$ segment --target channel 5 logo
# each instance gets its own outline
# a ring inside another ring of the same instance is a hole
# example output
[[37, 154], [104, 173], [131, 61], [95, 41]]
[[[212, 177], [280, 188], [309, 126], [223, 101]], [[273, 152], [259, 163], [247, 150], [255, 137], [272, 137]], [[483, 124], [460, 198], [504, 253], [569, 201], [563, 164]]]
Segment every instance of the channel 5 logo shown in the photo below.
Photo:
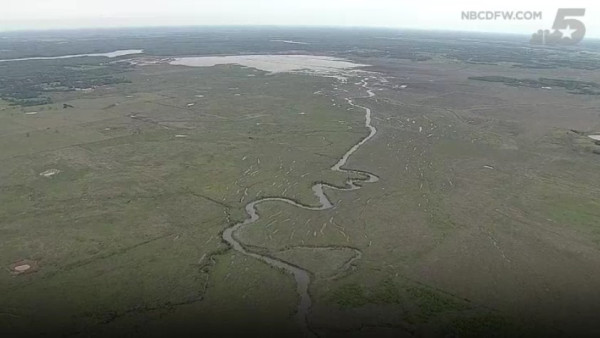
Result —
[[586, 28], [583, 22], [578, 19], [584, 16], [586, 10], [582, 8], [560, 8], [557, 12], [551, 31], [547, 29], [545, 30], [540, 30], [532, 35], [530, 42], [533, 44], [550, 45], [574, 45], [582, 41], [586, 33]]

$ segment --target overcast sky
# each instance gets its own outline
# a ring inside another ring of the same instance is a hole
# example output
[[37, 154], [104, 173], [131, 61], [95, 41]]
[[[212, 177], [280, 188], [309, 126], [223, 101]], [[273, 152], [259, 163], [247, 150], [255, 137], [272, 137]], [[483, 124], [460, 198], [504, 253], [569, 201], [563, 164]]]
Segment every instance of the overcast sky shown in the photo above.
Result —
[[[447, 0], [414, 0], [410, 1], [396, 0], [0, 0], [2, 5], [0, 9], [0, 31], [32, 29], [81, 28], [142, 26], [235, 25], [269, 25], [354, 26], [386, 27], [516, 33], [530, 34], [540, 29], [550, 29], [558, 8], [586, 8], [586, 15], [581, 20], [587, 26], [587, 37], [600, 38], [600, 2], [596, 0], [501, 0], [496, 1], [476, 0], [457, 1]], [[470, 21], [461, 19], [461, 11], [543, 11], [543, 19], [528, 21], [485, 20]]]

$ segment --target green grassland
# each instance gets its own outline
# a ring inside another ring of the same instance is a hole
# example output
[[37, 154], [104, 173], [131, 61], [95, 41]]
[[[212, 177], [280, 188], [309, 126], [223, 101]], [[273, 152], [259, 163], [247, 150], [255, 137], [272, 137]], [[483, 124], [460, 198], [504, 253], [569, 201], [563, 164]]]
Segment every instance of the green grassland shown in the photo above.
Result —
[[[202, 300], [219, 272], [219, 262], [214, 268], [211, 256], [228, 248], [220, 240], [219, 233], [232, 222], [243, 218], [243, 204], [258, 197], [279, 195], [300, 200], [312, 198], [310, 187], [314, 181], [325, 179], [340, 185], [345, 179], [326, 170], [344, 150], [361, 137], [362, 115], [341, 105], [332, 106], [331, 99], [312, 93], [331, 85], [332, 79], [293, 75], [270, 75], [252, 70], [226, 66], [208, 69], [160, 66], [140, 69], [128, 75], [132, 83], [89, 94], [62, 93], [53, 98], [62, 104], [22, 108], [14, 107], [2, 111], [1, 157], [5, 163], [0, 170], [2, 186], [0, 217], [3, 242], [0, 251], [4, 267], [23, 258], [39, 262], [39, 272], [16, 277], [8, 272], [0, 276], [3, 329], [35, 333], [41, 326], [50, 334], [61, 332], [84, 332], [98, 323], [109, 322], [136, 311], [167, 308], [173, 304], [190, 304]], [[293, 284], [289, 276], [277, 272], [289, 300], [285, 303], [286, 311], [293, 311], [295, 299]], [[237, 291], [216, 288], [217, 300], [226, 294], [235, 302]], [[59, 175], [48, 178], [38, 175], [48, 169], [60, 169]], [[252, 261], [252, 274], [261, 275], [254, 266], [260, 264]], [[246, 281], [235, 273], [229, 280]], [[63, 110], [62, 101], [75, 107]], [[32, 320], [39, 324], [31, 328]]]
[[[0, 263], [5, 268], [0, 276], [0, 336], [70, 336], [261, 335], [300, 336], [302, 332], [293, 319], [298, 300], [293, 276], [231, 250], [221, 239], [222, 230], [245, 219], [244, 205], [258, 198], [280, 196], [308, 205], [319, 204], [310, 188], [316, 181], [341, 186], [349, 176], [329, 169], [346, 151], [367, 135], [363, 111], [346, 104], [345, 97], [356, 97], [355, 103], [371, 108], [377, 135], [351, 156], [345, 167], [375, 173], [381, 180], [352, 191], [325, 190], [335, 208], [315, 212], [276, 201], [257, 206], [261, 219], [234, 234], [249, 249], [306, 269], [311, 275], [308, 327], [321, 336], [509, 336], [594, 334], [600, 300], [599, 206], [600, 178], [598, 146], [586, 136], [600, 130], [598, 96], [468, 80], [473, 76], [594, 80], [597, 60], [583, 56], [571, 69], [557, 69], [566, 59], [547, 59], [548, 69], [529, 68], [539, 64], [505, 47], [483, 48], [431, 41], [420, 48], [402, 51], [407, 44], [413, 47], [423, 42], [418, 33], [413, 42], [369, 39], [362, 33], [355, 37], [366, 49], [348, 51], [349, 36], [327, 46], [332, 54], [354, 57], [357, 62], [371, 64], [377, 78], [368, 83], [377, 95], [369, 99], [354, 77], [344, 84], [330, 78], [293, 74], [273, 74], [233, 65], [196, 69], [162, 64], [135, 67], [109, 66], [97, 60], [45, 61], [39, 65], [60, 74], [65, 67], [72, 72], [92, 72], [83, 78], [120, 78], [89, 90], [40, 91], [51, 103], [35, 106], [0, 100]], [[173, 41], [173, 54], [241, 52], [279, 49], [269, 44], [255, 47], [252, 40], [233, 46], [218, 39], [204, 51], [181, 36]], [[23, 259], [37, 262], [35, 272], [17, 275], [8, 267]], [[144, 47], [145, 41], [114, 39], [110, 46]], [[14, 70], [11, 76], [32, 76], [37, 70]], [[148, 54], [167, 55], [157, 42]], [[53, 168], [61, 172], [48, 178], [39, 175]], [[553, 51], [535, 49], [535, 54], [548, 55]], [[24, 48], [17, 57], [34, 53]]]
[[[531, 89], [526, 93], [510, 88], [497, 94], [497, 88], [479, 88], [466, 84], [468, 69], [462, 77], [438, 64], [439, 85], [413, 74], [430, 71], [433, 65], [394, 63], [386, 68], [387, 75], [408, 74], [418, 77], [405, 93], [389, 88], [402, 82], [378, 84], [386, 89], [370, 100], [357, 100], [373, 109], [378, 135], [350, 158], [347, 167], [376, 173], [382, 181], [351, 192], [327, 191], [328, 196], [338, 205], [335, 209], [319, 212], [300, 209], [280, 203], [263, 204], [257, 207], [262, 219], [238, 232], [241, 241], [264, 254], [281, 257], [310, 271], [314, 279], [311, 289], [314, 303], [311, 318], [313, 328], [325, 336], [348, 332], [369, 334], [367, 328], [386, 328], [397, 334], [479, 336], [527, 336], [533, 334], [557, 335], [562, 330], [584, 334], [594, 332], [593, 319], [599, 295], [594, 285], [600, 278], [594, 267], [598, 261], [597, 200], [599, 169], [598, 155], [589, 149], [595, 144], [585, 136], [577, 140], [586, 147], [573, 146], [572, 126], [592, 134], [599, 122], [594, 110], [597, 99], [580, 101], [566, 93], [553, 97]], [[362, 258], [344, 266], [350, 258], [342, 253], [347, 247], [362, 251]], [[536, 104], [544, 104], [543, 123], [539, 119]], [[330, 248], [333, 253], [321, 259], [323, 248]], [[327, 275], [321, 271], [327, 265], [334, 273]], [[459, 92], [452, 88], [459, 85], [469, 86]], [[570, 116], [564, 116], [564, 107], [571, 107]], [[314, 248], [311, 257], [305, 247]], [[300, 253], [290, 258], [293, 249]], [[486, 105], [487, 98], [497, 101]]]

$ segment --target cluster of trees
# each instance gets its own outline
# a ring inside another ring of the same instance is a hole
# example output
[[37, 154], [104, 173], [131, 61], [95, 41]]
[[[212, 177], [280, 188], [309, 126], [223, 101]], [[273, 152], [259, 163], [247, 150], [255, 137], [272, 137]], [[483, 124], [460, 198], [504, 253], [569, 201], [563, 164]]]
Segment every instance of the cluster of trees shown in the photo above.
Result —
[[[16, 105], [27, 106], [51, 103], [50, 92], [70, 91], [128, 82], [129, 81], [118, 75], [130, 69], [129, 63], [118, 63], [102, 64], [100, 60], [93, 58], [84, 58], [80, 60], [68, 62], [64, 60], [29, 61], [7, 62], [0, 64], [0, 71], [3, 75], [0, 79], [0, 98]], [[80, 63], [80, 67], [73, 67], [73, 62]], [[91, 64], [97, 67], [82, 67]]]
[[594, 95], [600, 95], [600, 85], [596, 83], [583, 81], [559, 79], [542, 78], [536, 79], [522, 79], [500, 76], [480, 76], [476, 77], [469, 77], [469, 79], [473, 80], [504, 83], [505, 85], [517, 87], [529, 87], [534, 88], [555, 87], [566, 88], [571, 94]]

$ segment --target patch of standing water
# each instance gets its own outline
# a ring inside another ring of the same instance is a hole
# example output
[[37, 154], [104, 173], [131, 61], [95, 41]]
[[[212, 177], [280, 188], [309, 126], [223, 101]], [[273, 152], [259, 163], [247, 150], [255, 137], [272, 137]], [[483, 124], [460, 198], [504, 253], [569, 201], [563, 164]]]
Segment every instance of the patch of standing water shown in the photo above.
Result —
[[128, 55], [139, 54], [143, 53], [143, 50], [120, 50], [111, 52], [103, 53], [99, 53], [79, 54], [58, 56], [48, 57], [34, 57], [11, 59], [6, 59], [0, 60], [0, 62], [11, 62], [20, 61], [39, 60], [43, 60], [64, 59], [82, 57], [104, 57], [113, 58]]
[[272, 73], [291, 72], [305, 72], [318, 75], [331, 76], [342, 80], [339, 74], [346, 70], [356, 69], [355, 68], [368, 66], [369, 65], [355, 63], [349, 60], [327, 56], [303, 55], [237, 55], [233, 56], [209, 56], [176, 58], [169, 64], [194, 67], [209, 67], [226, 64], [234, 64], [254, 68]]
[[44, 177], [49, 178], [56, 175], [60, 173], [60, 170], [56, 169], [50, 169], [45, 171], [41, 173], [40, 172], [40, 176]]
[[284, 40], [276, 39], [274, 40], [269, 40], [272, 42], [278, 42], [290, 44], [305, 45], [309, 45], [309, 43], [297, 41], [289, 40]]

